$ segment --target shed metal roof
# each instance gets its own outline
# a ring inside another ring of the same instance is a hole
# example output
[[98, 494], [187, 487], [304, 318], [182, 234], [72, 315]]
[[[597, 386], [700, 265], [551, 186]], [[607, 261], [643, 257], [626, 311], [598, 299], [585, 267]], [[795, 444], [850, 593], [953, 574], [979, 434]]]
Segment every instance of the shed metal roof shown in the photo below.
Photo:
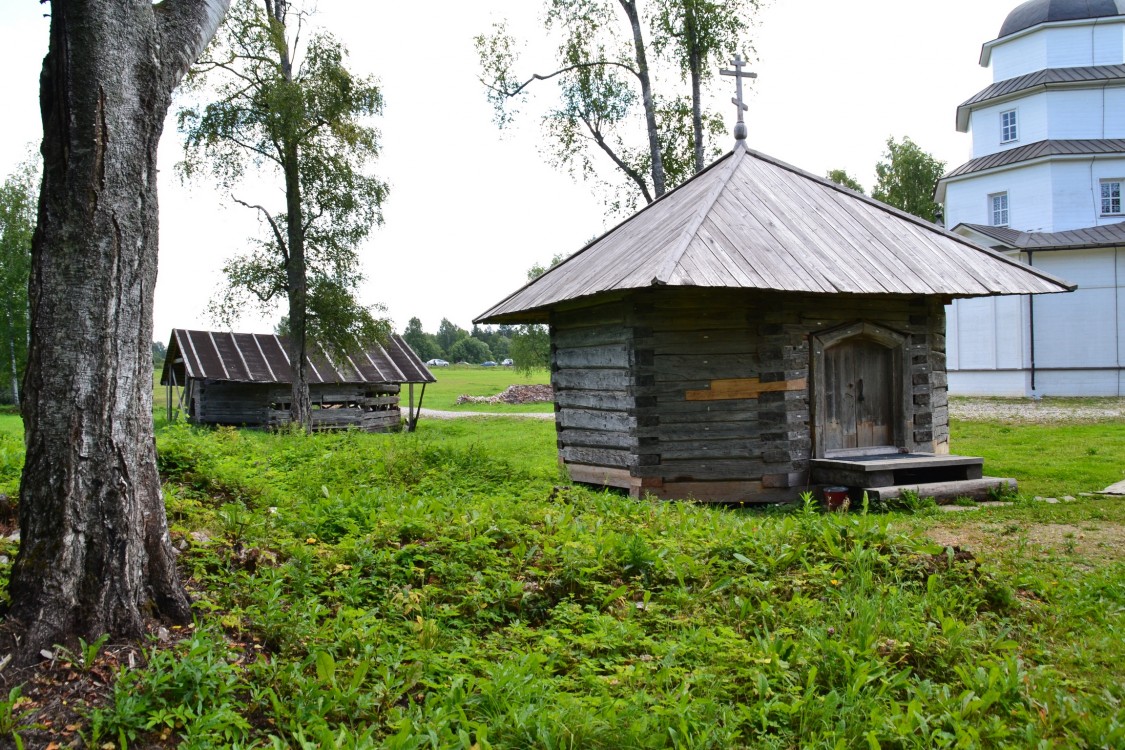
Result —
[[967, 133], [969, 125], [969, 115], [973, 109], [1019, 94], [1024, 94], [1036, 90], [1045, 90], [1049, 88], [1073, 86], [1085, 83], [1094, 83], [1121, 82], [1125, 81], [1125, 65], [1103, 65], [1097, 66], [1054, 68], [1037, 71], [1013, 78], [994, 83], [964, 102], [957, 108], [956, 125], [958, 131]]
[[955, 297], [1058, 292], [1074, 289], [1066, 282], [973, 244], [930, 223], [740, 145], [695, 177], [658, 199], [557, 266], [480, 315], [476, 322], [539, 322], [553, 305], [601, 293], [665, 285], [768, 290], [816, 293], [886, 294], [934, 294]]
[[[293, 381], [287, 339], [274, 334], [237, 333], [173, 329], [161, 377], [161, 385], [168, 385], [173, 374], [181, 386], [189, 378], [267, 384], [288, 384]], [[310, 384], [417, 383], [436, 382], [434, 376], [400, 335], [391, 335], [386, 347], [377, 344], [334, 363], [324, 349], [313, 341], [308, 342], [308, 375]]]
[[958, 225], [953, 231], [966, 229], [992, 239], [1002, 246], [1024, 250], [1072, 250], [1112, 246], [1125, 246], [1125, 222], [1110, 224], [1057, 232], [1029, 232], [1003, 227], [964, 223]]

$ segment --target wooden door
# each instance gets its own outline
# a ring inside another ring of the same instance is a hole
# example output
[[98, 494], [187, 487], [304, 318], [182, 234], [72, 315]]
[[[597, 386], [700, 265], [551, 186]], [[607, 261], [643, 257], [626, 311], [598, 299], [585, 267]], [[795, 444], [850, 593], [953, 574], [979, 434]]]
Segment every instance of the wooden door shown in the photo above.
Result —
[[850, 338], [824, 349], [824, 414], [823, 447], [825, 454], [836, 452], [891, 452], [895, 450], [895, 402], [894, 353], [892, 349], [866, 338]]

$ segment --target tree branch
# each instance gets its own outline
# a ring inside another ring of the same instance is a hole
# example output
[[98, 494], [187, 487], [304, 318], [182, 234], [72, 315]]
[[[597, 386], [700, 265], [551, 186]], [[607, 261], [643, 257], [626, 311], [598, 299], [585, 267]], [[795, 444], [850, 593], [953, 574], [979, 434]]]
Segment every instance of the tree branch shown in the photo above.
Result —
[[600, 131], [585, 115], [580, 115], [582, 121], [586, 126], [595, 142], [623, 172], [636, 183], [647, 203], [652, 203], [653, 199], [642, 175], [622, 160], [605, 140]]
[[624, 63], [612, 61], [597, 61], [588, 63], [579, 63], [565, 67], [548, 74], [534, 74], [523, 83], [513, 89], [499, 88], [479, 78], [478, 79], [486, 88], [508, 98], [513, 98], [534, 82], [548, 80], [574, 70], [607, 66], [621, 68], [639, 77], [638, 71]]
[[183, 78], [192, 64], [202, 53], [217, 31], [229, 8], [231, 0], [161, 0], [153, 9], [162, 42], [160, 46], [167, 75], [165, 83], [171, 91]]
[[279, 247], [287, 263], [289, 259], [288, 249], [283, 235], [270, 213], [262, 205], [253, 205], [243, 201], [232, 195], [232, 200], [245, 207], [258, 210], [264, 217], [273, 232]]

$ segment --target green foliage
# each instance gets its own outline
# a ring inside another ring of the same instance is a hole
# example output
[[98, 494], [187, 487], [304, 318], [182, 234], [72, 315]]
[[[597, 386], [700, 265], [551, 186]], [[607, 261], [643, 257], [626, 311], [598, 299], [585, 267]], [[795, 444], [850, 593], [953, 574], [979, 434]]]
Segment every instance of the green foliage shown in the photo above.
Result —
[[[210, 540], [192, 545], [181, 560], [196, 583], [201, 623], [172, 649], [153, 649], [146, 667], [119, 674], [111, 705], [93, 714], [88, 739], [141, 746], [163, 737], [186, 746], [501, 747], [931, 747], [1029, 745], [1117, 746], [1125, 738], [1120, 689], [1053, 666], [1048, 641], [1080, 634], [1087, 664], [1112, 654], [1114, 639], [1095, 646], [1084, 634], [1107, 628], [1123, 601], [1120, 569], [1087, 586], [1050, 594], [1061, 620], [1049, 622], [1013, 594], [1027, 580], [951, 553], [910, 532], [896, 516], [819, 513], [811, 501], [794, 512], [757, 513], [645, 500], [558, 484], [551, 468], [554, 429], [547, 424], [505, 449], [492, 450], [505, 420], [428, 426], [411, 436], [262, 434], [170, 428], [158, 436], [175, 527], [204, 528]], [[203, 474], [211, 484], [198, 506], [184, 501]], [[504, 459], [543, 452], [540, 468]], [[219, 506], [205, 498], [220, 492], [246, 500]]]
[[382, 219], [381, 206], [387, 194], [387, 185], [366, 171], [379, 153], [379, 132], [366, 123], [383, 110], [382, 96], [373, 78], [359, 78], [346, 69], [346, 50], [333, 36], [319, 31], [309, 35], [307, 43], [287, 25], [296, 15], [283, 0], [269, 4], [272, 15], [250, 0], [235, 2], [220, 33], [188, 78], [189, 89], [199, 96], [210, 95], [213, 100], [202, 106], [187, 106], [179, 111], [179, 126], [185, 137], [183, 171], [188, 178], [205, 169], [224, 187], [234, 189], [251, 172], [281, 180], [286, 201], [278, 210], [233, 199], [257, 212], [266, 231], [264, 237], [253, 241], [251, 249], [229, 261], [224, 268], [228, 286], [212, 303], [212, 313], [229, 326], [249, 307], [270, 314], [281, 300], [287, 301], [290, 330], [295, 337], [311, 337], [334, 352], [345, 353], [371, 341], [383, 339], [390, 333], [389, 322], [377, 316], [382, 308], [360, 304], [354, 296], [362, 278], [358, 248]]
[[109, 639], [109, 634], [104, 634], [91, 642], [87, 642], [84, 638], [78, 637], [79, 646], [77, 650], [73, 650], [61, 645], [55, 645], [56, 657], [66, 662], [72, 667], [83, 673], [88, 673], [93, 667], [103, 646]]
[[444, 353], [433, 334], [426, 333], [419, 318], [413, 317], [409, 321], [402, 334], [403, 338], [423, 361], [438, 358], [442, 358]]
[[[173, 535], [187, 546], [179, 560], [195, 594], [198, 623], [150, 650], [144, 663], [118, 673], [109, 704], [91, 713], [82, 734], [87, 746], [484, 748], [1119, 747], [1125, 743], [1125, 690], [1118, 679], [1125, 646], [1119, 636], [1125, 605], [1125, 566], [1116, 552], [1099, 564], [1015, 544], [1034, 522], [1121, 529], [1125, 506], [1106, 500], [1053, 505], [1025, 502], [980, 513], [1013, 543], [1009, 552], [989, 555], [987, 545], [970, 553], [933, 544], [917, 530], [966, 522], [965, 515], [820, 513], [812, 499], [791, 509], [752, 510], [637, 499], [559, 482], [553, 423], [494, 418], [420, 423], [419, 433], [398, 435], [271, 433], [170, 425], [156, 435]], [[1038, 455], [1054, 453], [1076, 436], [1061, 427], [1057, 439], [1036, 432]], [[1122, 452], [1110, 430], [1091, 461], [1109, 457], [1120, 471]]]
[[512, 342], [510, 352], [516, 369], [525, 375], [529, 375], [536, 370], [550, 370], [550, 337], [547, 327], [540, 325], [524, 325], [518, 327], [512, 338]]
[[18, 402], [19, 385], [26, 365], [28, 330], [28, 290], [32, 235], [35, 229], [40, 177], [39, 161], [37, 157], [28, 157], [0, 186], [0, 299], [0, 402]]
[[446, 318], [442, 318], [436, 336], [437, 343], [445, 353], [449, 353], [455, 344], [462, 339], [469, 337], [469, 332], [453, 323]]
[[530, 282], [538, 278], [551, 269], [563, 262], [569, 255], [562, 253], [556, 253], [551, 259], [549, 263], [546, 267], [537, 262], [530, 267], [527, 272], [527, 280]]
[[904, 137], [899, 143], [893, 138], [888, 138], [883, 160], [876, 164], [876, 182], [871, 197], [931, 222], [937, 219], [941, 206], [934, 201], [934, 193], [937, 182], [944, 173], [945, 164], [924, 151], [908, 137]]
[[473, 337], [466, 337], [458, 340], [450, 349], [448, 353], [451, 360], [458, 362], [480, 363], [492, 359], [492, 354], [487, 344]]
[[26, 705], [31, 702], [22, 697], [22, 685], [16, 685], [8, 691], [6, 699], [0, 699], [0, 738], [6, 738], [11, 740], [16, 750], [23, 750], [24, 744], [20, 733], [31, 729], [40, 728], [27, 720], [34, 712]]
[[828, 172], [826, 176], [827, 179], [837, 184], [855, 191], [861, 194], [866, 194], [861, 184], [853, 178], [843, 169], [833, 169]]

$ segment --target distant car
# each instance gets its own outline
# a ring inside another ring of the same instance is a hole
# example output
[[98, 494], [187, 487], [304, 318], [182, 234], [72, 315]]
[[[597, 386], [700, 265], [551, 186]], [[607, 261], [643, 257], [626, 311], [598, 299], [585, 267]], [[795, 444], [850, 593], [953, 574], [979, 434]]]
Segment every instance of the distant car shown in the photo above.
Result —
[[481, 364], [481, 366], [486, 367], [496, 367], [497, 365], [498, 364], [494, 361], [486, 361]]
[[507, 358], [502, 360], [500, 364], [507, 367], [514, 366], [514, 362], [511, 358]]
[[426, 365], [432, 367], [444, 367], [449, 365], [449, 362], [445, 360], [437, 358], [427, 360]]

